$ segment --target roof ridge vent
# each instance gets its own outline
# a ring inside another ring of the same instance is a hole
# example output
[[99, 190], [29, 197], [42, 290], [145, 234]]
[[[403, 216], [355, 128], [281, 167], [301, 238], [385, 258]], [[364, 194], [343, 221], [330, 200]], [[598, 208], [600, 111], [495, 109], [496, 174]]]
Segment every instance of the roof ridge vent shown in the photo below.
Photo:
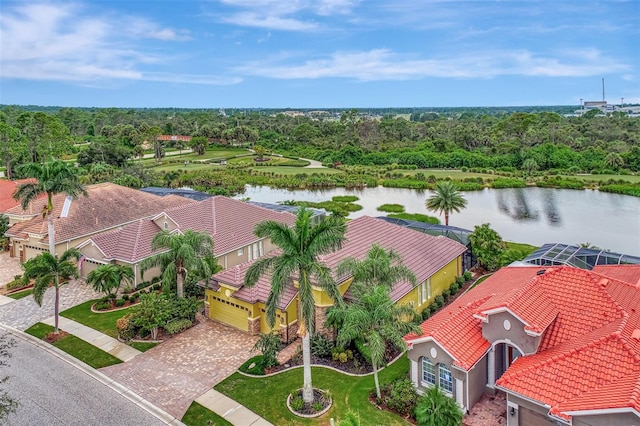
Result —
[[598, 283], [601, 287], [606, 288], [609, 283], [609, 279], [605, 278], [601, 278]]
[[637, 329], [633, 330], [632, 335], [631, 333], [631, 338], [636, 340], [640, 341], [640, 329]]

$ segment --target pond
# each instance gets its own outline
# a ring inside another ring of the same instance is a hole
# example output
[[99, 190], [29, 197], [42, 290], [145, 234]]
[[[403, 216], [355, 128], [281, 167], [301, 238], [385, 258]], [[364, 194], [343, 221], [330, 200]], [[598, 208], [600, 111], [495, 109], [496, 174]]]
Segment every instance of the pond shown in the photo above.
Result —
[[[468, 202], [467, 208], [450, 216], [449, 224], [472, 230], [476, 224], [489, 223], [507, 241], [526, 243], [538, 246], [553, 242], [571, 244], [587, 243], [607, 250], [636, 256], [640, 255], [640, 198], [591, 190], [568, 190], [531, 187], [512, 189], [487, 189], [462, 193]], [[381, 216], [385, 214], [376, 210], [378, 206], [388, 203], [403, 204], [407, 213], [420, 213], [434, 215], [426, 210], [425, 201], [433, 192], [429, 191], [382, 187], [353, 190], [338, 188], [323, 190], [296, 190], [274, 189], [264, 186], [247, 186], [246, 192], [236, 198], [248, 198], [253, 201], [276, 203], [287, 200], [310, 201], [326, 201], [337, 195], [355, 195], [360, 198], [356, 203], [364, 207], [348, 216], [354, 218], [364, 215]]]

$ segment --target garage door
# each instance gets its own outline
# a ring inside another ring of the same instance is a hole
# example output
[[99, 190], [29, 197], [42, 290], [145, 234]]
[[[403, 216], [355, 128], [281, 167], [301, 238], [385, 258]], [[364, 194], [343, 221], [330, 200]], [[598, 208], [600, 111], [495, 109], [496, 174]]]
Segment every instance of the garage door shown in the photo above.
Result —
[[232, 326], [243, 331], [248, 331], [248, 310], [242, 306], [221, 298], [215, 297], [211, 297], [210, 308], [210, 318]]

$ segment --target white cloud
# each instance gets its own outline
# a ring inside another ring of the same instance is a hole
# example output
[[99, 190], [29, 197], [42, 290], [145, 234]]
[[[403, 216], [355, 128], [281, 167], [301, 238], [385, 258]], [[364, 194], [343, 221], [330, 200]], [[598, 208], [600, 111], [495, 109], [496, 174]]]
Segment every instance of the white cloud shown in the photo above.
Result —
[[300, 64], [284, 63], [282, 58], [250, 63], [238, 69], [241, 73], [279, 79], [349, 78], [362, 81], [407, 80], [429, 77], [456, 78], [492, 78], [503, 75], [537, 76], [548, 77], [577, 77], [599, 75], [604, 73], [621, 72], [629, 69], [626, 65], [604, 57], [596, 50], [573, 51], [562, 59], [534, 54], [526, 50], [473, 52], [466, 54], [453, 54], [447, 58], [442, 57], [426, 59], [395, 53], [387, 49], [374, 49], [374, 50], [355, 52], [337, 52], [325, 58], [307, 60]]
[[358, 4], [360, 0], [247, 0], [221, 0], [220, 3], [240, 10], [221, 16], [217, 11], [215, 15], [221, 22], [242, 26], [288, 31], [312, 31], [320, 29], [322, 25], [313, 17], [326, 17], [336, 15], [345, 15], [350, 14], [353, 8]]
[[35, 3], [31, 4], [20, 4], [14, 8], [4, 7], [0, 16], [0, 78], [48, 81], [65, 81], [86, 84], [109, 80], [143, 80], [177, 82], [200, 84], [235, 84], [238, 79], [201, 75], [177, 75], [166, 73], [145, 71], [151, 65], [158, 67], [171, 61], [173, 57], [147, 53], [141, 44], [141, 39], [176, 40], [188, 40], [188, 32], [162, 27], [146, 19], [130, 16], [109, 17], [104, 15], [92, 16], [79, 4]]

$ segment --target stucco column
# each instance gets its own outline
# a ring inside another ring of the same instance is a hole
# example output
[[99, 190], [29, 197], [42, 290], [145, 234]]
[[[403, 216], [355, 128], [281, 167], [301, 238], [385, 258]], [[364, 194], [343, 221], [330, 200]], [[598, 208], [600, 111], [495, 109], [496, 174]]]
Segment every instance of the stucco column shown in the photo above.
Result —
[[488, 375], [488, 379], [487, 386], [493, 388], [495, 384], [495, 351], [493, 347], [492, 347], [488, 353], [487, 367]]
[[415, 387], [417, 388], [419, 384], [418, 379], [419, 378], [418, 371], [418, 362], [414, 360], [410, 360], [410, 369], [411, 379]]

